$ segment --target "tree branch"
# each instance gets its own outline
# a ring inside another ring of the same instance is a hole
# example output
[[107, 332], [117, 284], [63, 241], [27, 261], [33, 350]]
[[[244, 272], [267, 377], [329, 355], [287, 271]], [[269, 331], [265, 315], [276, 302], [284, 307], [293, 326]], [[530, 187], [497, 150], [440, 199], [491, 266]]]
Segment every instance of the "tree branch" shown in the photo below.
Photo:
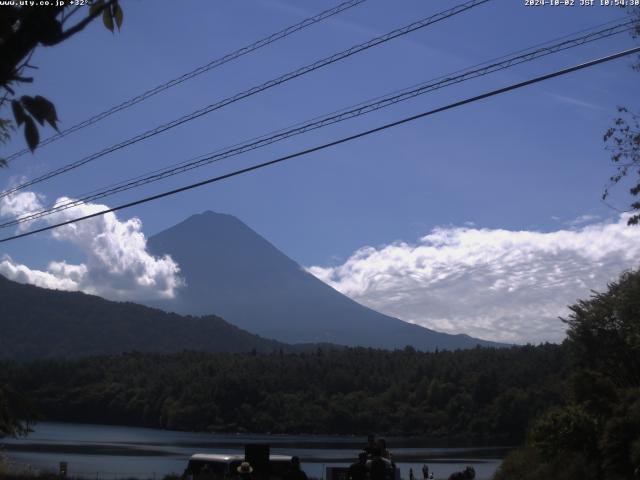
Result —
[[101, 14], [106, 8], [110, 8], [112, 4], [114, 4], [116, 0], [109, 0], [84, 19], [72, 27], [65, 31], [63, 31], [59, 37], [59, 40], [55, 43], [59, 43], [80, 32], [90, 23]]
[[63, 16], [61, 19], [61, 24], [64, 24], [68, 20], [78, 11], [84, 6], [79, 5], [75, 7], [67, 14], [65, 15], [63, 12]]

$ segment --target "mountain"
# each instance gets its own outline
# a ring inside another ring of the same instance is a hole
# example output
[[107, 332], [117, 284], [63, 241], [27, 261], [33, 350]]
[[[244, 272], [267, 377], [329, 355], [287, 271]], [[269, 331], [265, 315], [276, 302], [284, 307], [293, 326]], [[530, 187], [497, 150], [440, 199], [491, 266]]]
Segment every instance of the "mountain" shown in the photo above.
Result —
[[214, 313], [242, 328], [260, 335], [289, 343], [318, 342], [386, 348], [402, 348], [409, 345], [421, 350], [469, 348], [477, 345], [496, 346], [502, 345], [477, 339], [464, 334], [452, 335], [438, 332], [385, 315], [358, 304], [316, 278], [234, 216], [208, 211], [190, 218], [148, 239], [148, 248], [153, 255], [169, 254], [179, 265], [186, 284], [172, 300], [152, 304], [160, 308], [184, 314], [200, 315]]
[[0, 357], [21, 359], [62, 356], [66, 357], [117, 353], [133, 351], [148, 352], [178, 352], [185, 349], [214, 352], [236, 352], [290, 350], [290, 346], [246, 332], [213, 315], [201, 317], [182, 316], [136, 304], [108, 301], [98, 297], [81, 293], [50, 290], [11, 281], [0, 275]]

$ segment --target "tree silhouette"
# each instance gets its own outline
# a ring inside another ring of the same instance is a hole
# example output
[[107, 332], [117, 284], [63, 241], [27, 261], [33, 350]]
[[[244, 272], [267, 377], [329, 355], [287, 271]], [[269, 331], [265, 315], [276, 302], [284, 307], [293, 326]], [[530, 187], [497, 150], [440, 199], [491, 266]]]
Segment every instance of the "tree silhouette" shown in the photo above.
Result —
[[[617, 172], [609, 178], [609, 183], [601, 198], [605, 201], [610, 194], [610, 190], [626, 178], [633, 175], [636, 179], [628, 192], [634, 197], [640, 196], [640, 114], [631, 108], [625, 107], [618, 107], [618, 115], [613, 124], [604, 134], [604, 140], [607, 149], [611, 155], [611, 160]], [[628, 221], [629, 226], [640, 223], [640, 200], [633, 200], [630, 206], [633, 214]], [[635, 19], [635, 27], [632, 31], [633, 38], [640, 38], [640, 6], [630, 10], [630, 15]], [[640, 72], [640, 59], [632, 66], [635, 70]]]
[[[26, 72], [36, 68], [29, 63], [34, 51], [39, 46], [51, 47], [60, 44], [79, 33], [96, 18], [101, 17], [106, 28], [113, 32], [116, 26], [119, 30], [123, 21], [123, 12], [117, 0], [91, 0], [88, 5], [77, 5], [85, 2], [68, 2], [61, 6], [3, 6], [0, 15], [0, 87], [3, 91], [0, 97], [0, 111], [11, 109], [13, 118], [0, 118], [0, 143], [6, 144], [17, 127], [23, 127], [26, 142], [32, 152], [39, 144], [39, 133], [37, 124], [44, 126], [45, 122], [57, 130], [58, 117], [54, 104], [43, 96], [18, 96], [16, 90], [19, 85], [33, 82], [33, 77]], [[81, 10], [87, 10], [86, 16], [73, 24], [72, 19]], [[6, 161], [0, 157], [0, 166], [6, 166]]]
[[534, 421], [530, 427], [527, 447], [516, 451], [508, 456], [494, 480], [552, 478], [558, 479], [609, 480], [638, 478], [640, 471], [640, 271], [631, 271], [623, 274], [602, 293], [594, 293], [590, 299], [582, 300], [570, 307], [572, 313], [564, 320], [568, 326], [568, 338], [564, 345], [568, 349], [572, 371], [565, 383], [566, 396], [564, 405], [552, 407]]

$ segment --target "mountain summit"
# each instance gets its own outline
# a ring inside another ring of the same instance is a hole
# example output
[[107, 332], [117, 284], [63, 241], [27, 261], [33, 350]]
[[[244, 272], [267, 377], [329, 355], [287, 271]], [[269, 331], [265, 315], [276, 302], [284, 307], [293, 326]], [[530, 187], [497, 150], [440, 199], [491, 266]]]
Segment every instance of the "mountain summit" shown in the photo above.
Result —
[[207, 211], [190, 217], [184, 221], [148, 239], [148, 247], [153, 255], [169, 254], [179, 265], [186, 284], [172, 301], [154, 302], [154, 306], [184, 314], [198, 315], [215, 314], [244, 329], [262, 336], [290, 343], [306, 343], [329, 342], [337, 344], [390, 348], [400, 348], [410, 345], [421, 350], [468, 348], [478, 345], [500, 345], [466, 336], [440, 333], [387, 316], [363, 306], [345, 296], [316, 278], [234, 216]]

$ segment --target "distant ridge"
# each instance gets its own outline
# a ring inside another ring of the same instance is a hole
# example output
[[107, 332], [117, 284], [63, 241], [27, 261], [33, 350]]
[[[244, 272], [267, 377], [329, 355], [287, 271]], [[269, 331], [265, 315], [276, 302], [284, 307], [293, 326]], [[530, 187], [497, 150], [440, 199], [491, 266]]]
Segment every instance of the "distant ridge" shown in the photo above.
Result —
[[115, 302], [82, 293], [50, 290], [11, 281], [0, 275], [0, 358], [26, 359], [52, 357], [73, 357], [121, 353], [134, 351], [145, 352], [179, 352], [185, 349], [212, 352], [269, 352], [281, 350], [290, 351], [293, 347], [246, 332], [213, 315], [202, 317], [186, 317], [127, 302]]
[[299, 265], [234, 216], [207, 211], [188, 218], [182, 222], [148, 239], [148, 249], [155, 255], [169, 254], [179, 265], [187, 286], [180, 289], [174, 300], [153, 303], [154, 306], [184, 314], [201, 315], [215, 313], [239, 327], [266, 337], [289, 343], [325, 342], [343, 345], [383, 348], [402, 348], [408, 345], [421, 350], [470, 348], [477, 345], [490, 346], [502, 346], [506, 345], [473, 338], [467, 335], [449, 335], [405, 322], [364, 307], [335, 290], [307, 272]]

